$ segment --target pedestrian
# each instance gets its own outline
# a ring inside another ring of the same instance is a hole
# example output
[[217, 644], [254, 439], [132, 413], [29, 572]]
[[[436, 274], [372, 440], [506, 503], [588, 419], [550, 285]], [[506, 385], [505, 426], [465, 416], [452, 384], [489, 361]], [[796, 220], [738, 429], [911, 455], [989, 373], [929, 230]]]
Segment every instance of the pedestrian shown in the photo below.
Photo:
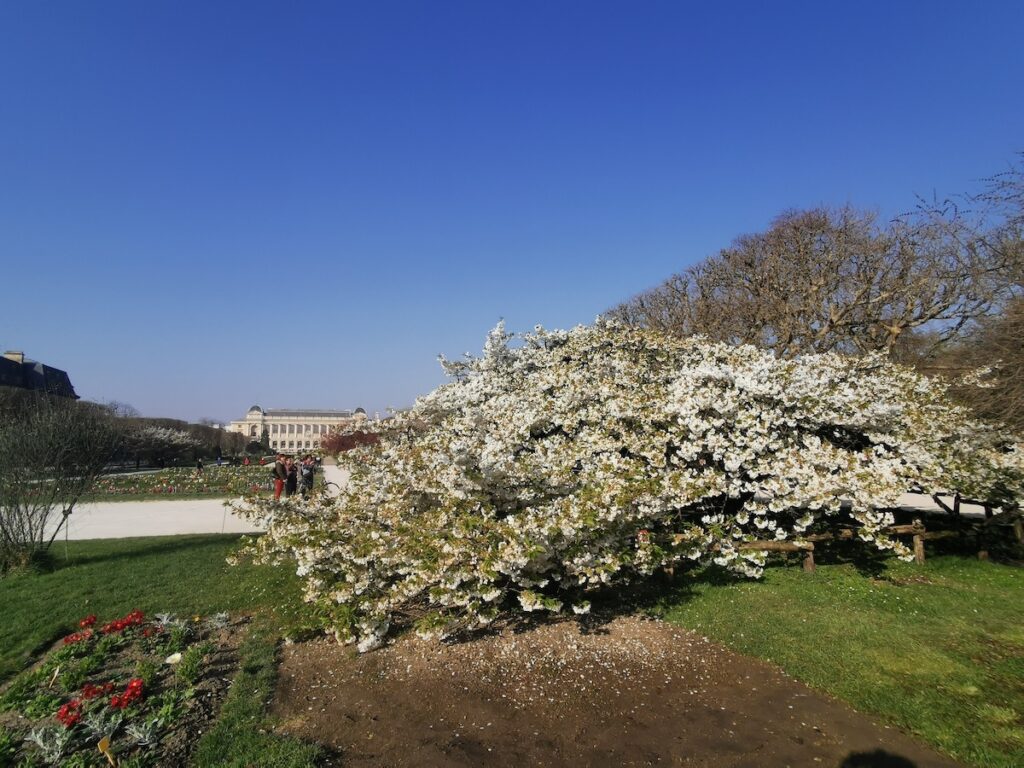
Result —
[[303, 459], [299, 471], [299, 489], [304, 499], [308, 498], [313, 489], [314, 482], [315, 466], [313, 459], [311, 455], [306, 455]]
[[197, 458], [196, 467], [196, 475], [200, 477], [203, 473], [204, 469], [203, 463], [201, 458]]
[[243, 466], [249, 466], [250, 464], [250, 460], [248, 456], [245, 456], [243, 462]]
[[295, 461], [291, 457], [288, 457], [285, 464], [286, 470], [285, 496], [289, 497], [295, 494], [297, 490], [298, 474], [298, 469]]
[[272, 476], [274, 480], [274, 499], [279, 500], [284, 489], [287, 478], [287, 471], [285, 463], [285, 454], [279, 453], [273, 466], [272, 471]]

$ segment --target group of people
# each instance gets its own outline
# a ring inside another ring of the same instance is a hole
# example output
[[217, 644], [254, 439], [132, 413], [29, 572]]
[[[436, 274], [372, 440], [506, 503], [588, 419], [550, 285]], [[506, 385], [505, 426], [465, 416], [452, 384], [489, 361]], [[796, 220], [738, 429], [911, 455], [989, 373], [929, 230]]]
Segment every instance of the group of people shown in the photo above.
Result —
[[308, 497], [313, 488], [316, 466], [313, 456], [307, 454], [299, 462], [289, 456], [279, 452], [272, 470], [274, 482], [274, 499], [279, 500], [282, 493], [288, 498], [298, 492], [305, 498]]

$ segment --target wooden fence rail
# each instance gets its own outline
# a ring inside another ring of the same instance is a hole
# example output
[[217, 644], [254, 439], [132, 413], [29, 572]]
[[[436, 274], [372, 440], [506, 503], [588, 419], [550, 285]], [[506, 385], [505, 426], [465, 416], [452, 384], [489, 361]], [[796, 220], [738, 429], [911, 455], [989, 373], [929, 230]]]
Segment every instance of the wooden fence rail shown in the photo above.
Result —
[[[804, 552], [803, 569], [809, 573], [815, 570], [814, 552], [816, 542], [855, 539], [856, 530], [847, 528], [831, 532], [812, 534], [795, 541], [760, 540], [740, 543], [737, 549], [772, 552]], [[883, 532], [891, 536], [912, 536], [915, 563], [922, 565], [925, 561], [925, 542], [929, 541], [964, 536], [966, 531], [947, 529], [929, 531], [919, 517], [909, 524], [899, 524], [886, 527]], [[1019, 547], [1024, 545], [1024, 523], [1020, 511], [1005, 512], [998, 515], [992, 514], [990, 507], [986, 507], [986, 519], [973, 524], [979, 533], [980, 547], [977, 556], [981, 559], [988, 559], [986, 530], [998, 525], [1010, 525]], [[955, 508], [959, 510], [959, 503], [955, 503]]]

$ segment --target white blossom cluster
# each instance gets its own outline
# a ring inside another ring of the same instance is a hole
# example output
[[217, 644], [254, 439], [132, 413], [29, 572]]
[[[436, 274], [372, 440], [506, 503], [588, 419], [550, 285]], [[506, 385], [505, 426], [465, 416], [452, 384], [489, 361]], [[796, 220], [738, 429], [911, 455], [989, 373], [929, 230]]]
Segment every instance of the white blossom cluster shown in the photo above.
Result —
[[152, 425], [144, 425], [138, 427], [129, 433], [127, 440], [130, 449], [142, 450], [158, 448], [166, 450], [184, 450], [198, 447], [202, 444], [198, 438], [183, 430]]
[[452, 380], [391, 419], [357, 426], [378, 431], [382, 442], [338, 456], [352, 478], [339, 497], [281, 503], [258, 499], [238, 503], [239, 511], [268, 524], [268, 534], [251, 542], [252, 552], [263, 560], [295, 559], [305, 590], [337, 637], [367, 650], [381, 643], [392, 623], [414, 621], [421, 635], [440, 636], [490, 623], [504, 611], [588, 611], [587, 593], [603, 585], [635, 579], [680, 562], [714, 563], [749, 576], [759, 576], [766, 556], [738, 545], [755, 540], [793, 540], [836, 519], [853, 520], [861, 540], [909, 557], [906, 547], [883, 534], [899, 495], [913, 487], [964, 494], [1003, 503], [1020, 503], [1022, 449], [948, 401], [941, 386], [879, 357], [849, 358], [828, 354], [783, 361], [751, 346], [734, 347], [697, 338], [679, 340], [598, 320], [597, 325], [511, 336], [501, 324], [489, 334], [482, 357], [442, 363]]

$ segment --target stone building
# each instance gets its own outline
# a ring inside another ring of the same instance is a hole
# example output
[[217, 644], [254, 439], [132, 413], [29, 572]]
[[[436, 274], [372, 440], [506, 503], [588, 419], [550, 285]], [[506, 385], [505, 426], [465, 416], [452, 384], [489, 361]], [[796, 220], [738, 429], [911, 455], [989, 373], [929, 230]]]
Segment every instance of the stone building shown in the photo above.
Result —
[[78, 399], [67, 373], [64, 371], [34, 360], [27, 359], [22, 351], [6, 351], [0, 359], [0, 386], [44, 392], [57, 396]]
[[270, 448], [276, 452], [293, 453], [319, 448], [321, 439], [330, 432], [357, 419], [367, 418], [362, 407], [355, 410], [317, 410], [263, 409], [255, 404], [248, 411], [244, 419], [232, 422], [226, 427], [227, 431], [241, 433], [250, 441], [258, 441], [266, 430]]

